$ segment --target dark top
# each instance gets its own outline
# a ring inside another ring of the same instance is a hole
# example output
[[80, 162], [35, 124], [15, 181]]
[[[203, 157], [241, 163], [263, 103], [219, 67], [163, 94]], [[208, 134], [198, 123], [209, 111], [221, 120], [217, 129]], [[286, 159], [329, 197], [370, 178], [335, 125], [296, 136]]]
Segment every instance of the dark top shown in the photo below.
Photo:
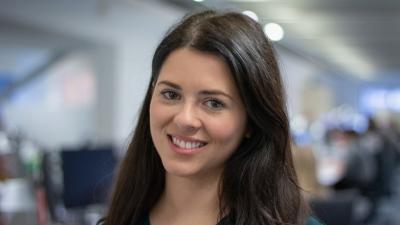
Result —
[[[323, 224], [313, 217], [309, 217], [309, 218], [306, 225], [323, 225]], [[148, 216], [146, 216], [140, 221], [138, 225], [150, 225], [150, 221]], [[229, 218], [225, 217], [223, 219], [219, 221], [217, 225], [228, 225], [230, 224], [228, 219]]]

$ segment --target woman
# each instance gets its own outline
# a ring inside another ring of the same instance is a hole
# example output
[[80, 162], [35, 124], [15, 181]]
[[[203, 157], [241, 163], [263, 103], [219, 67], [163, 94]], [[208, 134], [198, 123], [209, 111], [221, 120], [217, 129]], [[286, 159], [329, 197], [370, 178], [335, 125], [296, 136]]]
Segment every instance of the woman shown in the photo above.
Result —
[[108, 214], [103, 221], [104, 225], [171, 224], [230, 224], [234, 225], [263, 224], [317, 224], [315, 220], [309, 221], [308, 208], [301, 195], [293, 166], [289, 136], [289, 127], [281, 78], [273, 50], [260, 25], [249, 18], [238, 13], [219, 13], [212, 11], [204, 11], [187, 17], [169, 31], [156, 50], [152, 65], [152, 75], [144, 101], [136, 129], [121, 167]]

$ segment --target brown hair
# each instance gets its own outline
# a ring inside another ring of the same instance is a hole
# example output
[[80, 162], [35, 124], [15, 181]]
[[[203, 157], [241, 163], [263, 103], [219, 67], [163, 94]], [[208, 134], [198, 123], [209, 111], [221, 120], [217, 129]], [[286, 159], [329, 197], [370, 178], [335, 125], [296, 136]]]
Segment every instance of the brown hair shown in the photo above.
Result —
[[300, 193], [292, 160], [288, 119], [286, 110], [284, 90], [274, 51], [270, 43], [264, 34], [260, 25], [248, 17], [234, 12], [218, 13], [214, 11], [203, 11], [187, 16], [170, 30], [161, 42], [155, 52], [152, 64], [152, 75], [133, 137], [121, 166], [108, 214], [103, 221], [107, 225], [132, 225], [137, 224], [141, 217], [147, 214], [158, 200], [164, 189], [165, 171], [152, 141], [149, 126], [149, 108], [152, 92], [152, 84], [156, 82], [162, 65], [170, 53], [179, 48], [187, 47], [219, 56], [227, 63], [246, 108], [251, 134], [249, 138], [245, 138], [239, 147], [226, 163], [220, 188], [220, 212], [227, 210], [229, 219], [235, 225], [254, 224], [260, 225], [265, 224], [304, 224], [308, 216], [308, 207]]

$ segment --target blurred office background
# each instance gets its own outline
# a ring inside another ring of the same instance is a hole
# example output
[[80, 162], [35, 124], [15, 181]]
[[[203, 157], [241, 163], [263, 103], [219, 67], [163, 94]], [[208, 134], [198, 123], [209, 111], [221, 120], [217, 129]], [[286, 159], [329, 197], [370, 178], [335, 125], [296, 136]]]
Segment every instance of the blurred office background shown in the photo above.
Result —
[[256, 20], [265, 28], [266, 35], [273, 39], [286, 85], [293, 138], [293, 149], [301, 186], [316, 215], [328, 225], [364, 224], [377, 225], [400, 225], [400, 156], [400, 2], [393, 0], [374, 1], [370, 0], [333, 1], [323, 0], [196, 0], [93, 0], [73, 1], [51, 0], [26, 1], [20, 0], [0, 0], [0, 225], [95, 224], [107, 207], [107, 197], [118, 162], [125, 150], [131, 134], [150, 74], [152, 55], [158, 42], [170, 26], [191, 10], [204, 8], [229, 9], [242, 12]]

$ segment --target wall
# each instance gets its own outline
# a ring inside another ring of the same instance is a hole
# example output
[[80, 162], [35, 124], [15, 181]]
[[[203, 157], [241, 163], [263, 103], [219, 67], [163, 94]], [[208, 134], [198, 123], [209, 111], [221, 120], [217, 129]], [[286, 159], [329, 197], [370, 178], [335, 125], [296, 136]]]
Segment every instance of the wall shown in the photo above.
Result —
[[[153, 51], [166, 29], [186, 12], [181, 9], [164, 3], [152, 1], [102, 1], [88, 0], [76, 2], [77, 1], [27, 1], [17, 0], [3, 2], [0, 11], [0, 18], [26, 26], [33, 30], [42, 30], [55, 35], [72, 37], [84, 43], [94, 43], [94, 47], [90, 45], [89, 56], [93, 60], [93, 65], [96, 76], [96, 99], [91, 111], [91, 118], [86, 118], [88, 114], [75, 114], [74, 123], [64, 118], [66, 126], [72, 127], [61, 132], [52, 132], [52, 140], [51, 146], [64, 143], [73, 143], [78, 141], [72, 141], [76, 135], [81, 136], [81, 143], [85, 138], [99, 142], [113, 142], [117, 144], [124, 143], [134, 126], [136, 116], [143, 96], [145, 87], [150, 74], [150, 65]], [[19, 109], [14, 107], [12, 115], [18, 126], [25, 126], [31, 136], [37, 125], [34, 121], [39, 122], [35, 118], [40, 117], [41, 112], [31, 114], [28, 122], [26, 109]], [[87, 129], [88, 124], [79, 122], [87, 119], [93, 119], [93, 128]], [[49, 126], [47, 130], [43, 128], [43, 135], [40, 139], [45, 142], [44, 138], [51, 130]], [[73, 128], [79, 131], [74, 133]]]

